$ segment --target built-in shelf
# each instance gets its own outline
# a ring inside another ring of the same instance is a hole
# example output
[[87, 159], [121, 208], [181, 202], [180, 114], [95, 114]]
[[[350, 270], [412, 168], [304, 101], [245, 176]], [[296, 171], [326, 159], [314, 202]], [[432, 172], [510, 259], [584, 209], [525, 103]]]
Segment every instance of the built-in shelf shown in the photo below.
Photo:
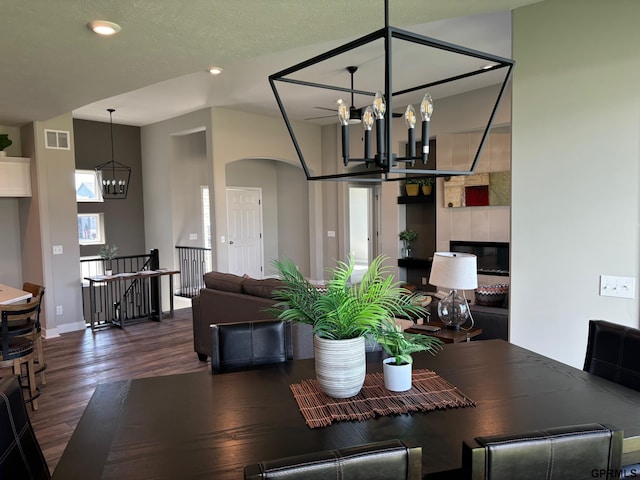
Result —
[[30, 158], [14, 157], [9, 157], [5, 156], [0, 158], [0, 197], [31, 197]]
[[427, 195], [420, 194], [416, 196], [398, 196], [398, 204], [414, 204], [429, 203], [433, 203], [435, 194]]
[[415, 258], [411, 257], [412, 258], [404, 258], [398, 259], [398, 266], [403, 268], [424, 269], [431, 269], [432, 259], [419, 258]]

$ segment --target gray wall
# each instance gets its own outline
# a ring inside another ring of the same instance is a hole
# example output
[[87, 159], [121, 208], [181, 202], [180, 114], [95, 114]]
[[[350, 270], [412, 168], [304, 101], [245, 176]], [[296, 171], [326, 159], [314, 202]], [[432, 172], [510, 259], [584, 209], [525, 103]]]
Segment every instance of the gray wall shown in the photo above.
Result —
[[[302, 273], [307, 276], [311, 275], [309, 255], [310, 234], [309, 215], [309, 185], [302, 169], [278, 161], [276, 165], [277, 170], [278, 200], [277, 208], [278, 220], [278, 254], [279, 258], [287, 257], [294, 261]], [[271, 264], [267, 264], [266, 274], [274, 274]]]
[[[173, 193], [172, 198], [172, 205], [174, 222], [173, 227], [173, 236], [176, 245], [198, 247], [205, 247], [205, 241], [203, 229], [201, 197], [201, 187], [208, 185], [208, 174], [209, 170], [206, 153], [206, 135], [203, 131], [182, 135], [172, 136], [173, 149], [172, 172], [171, 180]], [[197, 240], [190, 239], [190, 234], [197, 234]]]
[[263, 247], [265, 274], [275, 258], [278, 258], [278, 186], [277, 173], [275, 165], [275, 161], [263, 159], [247, 159], [226, 164], [226, 187], [251, 187], [262, 188], [262, 201]]
[[226, 181], [228, 187], [258, 187], [262, 189], [264, 254], [265, 276], [274, 275], [273, 261], [278, 258], [287, 257], [296, 263], [303, 274], [310, 275], [309, 258], [309, 189], [302, 169], [279, 161], [264, 159], [248, 159], [229, 163], [226, 167]]
[[[143, 190], [141, 167], [140, 127], [121, 125], [114, 123], [113, 128], [114, 159], [132, 168], [129, 190], [126, 199], [108, 199], [103, 202], [93, 203], [78, 202], [78, 213], [104, 213], [105, 233], [106, 243], [118, 245], [118, 255], [133, 255], [146, 253], [144, 238], [144, 223]], [[93, 170], [97, 165], [111, 160], [111, 144], [110, 123], [73, 119], [75, 158], [76, 169]], [[80, 256], [96, 255], [101, 246], [97, 245], [80, 246]]]

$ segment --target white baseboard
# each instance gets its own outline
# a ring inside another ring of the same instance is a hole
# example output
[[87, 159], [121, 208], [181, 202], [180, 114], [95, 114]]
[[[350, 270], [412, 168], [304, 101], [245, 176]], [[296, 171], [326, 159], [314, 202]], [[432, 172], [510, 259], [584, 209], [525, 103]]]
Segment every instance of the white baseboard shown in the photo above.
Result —
[[54, 328], [43, 328], [43, 334], [44, 338], [53, 338], [57, 337], [61, 334], [67, 333], [75, 331], [81, 331], [86, 329], [86, 325], [84, 321], [80, 321], [78, 322], [61, 324]]

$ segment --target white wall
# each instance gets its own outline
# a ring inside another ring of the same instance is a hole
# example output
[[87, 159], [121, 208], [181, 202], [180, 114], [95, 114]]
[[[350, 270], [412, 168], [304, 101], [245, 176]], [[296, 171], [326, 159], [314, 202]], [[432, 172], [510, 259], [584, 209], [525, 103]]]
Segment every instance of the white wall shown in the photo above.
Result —
[[517, 62], [513, 85], [512, 162], [511, 342], [579, 368], [583, 366], [589, 319], [601, 318], [638, 328], [638, 292], [634, 300], [599, 296], [599, 274], [635, 277], [637, 283], [639, 270], [639, 249], [640, 117], [639, 112], [640, 46], [640, 1], [555, 0], [542, 2], [515, 10], [513, 18], [513, 53]]

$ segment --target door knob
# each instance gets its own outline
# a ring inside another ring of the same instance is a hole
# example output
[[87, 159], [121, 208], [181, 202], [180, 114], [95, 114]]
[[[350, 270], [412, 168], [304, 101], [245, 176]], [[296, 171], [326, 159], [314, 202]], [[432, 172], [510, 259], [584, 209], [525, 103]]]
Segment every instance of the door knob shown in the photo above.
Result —
[[233, 241], [229, 241], [229, 244], [234, 244], [234, 242]]

